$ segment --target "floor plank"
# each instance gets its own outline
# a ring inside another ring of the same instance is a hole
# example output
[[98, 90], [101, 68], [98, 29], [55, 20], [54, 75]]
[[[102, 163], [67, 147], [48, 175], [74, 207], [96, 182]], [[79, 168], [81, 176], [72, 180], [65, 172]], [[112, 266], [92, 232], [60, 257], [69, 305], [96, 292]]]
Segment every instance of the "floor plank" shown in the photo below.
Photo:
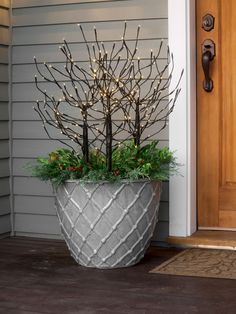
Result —
[[191, 313], [235, 313], [236, 305], [236, 280], [213, 279], [173, 276], [150, 274], [149, 271], [164, 261], [178, 253], [179, 249], [151, 248], [142, 261], [138, 265], [128, 268], [112, 270], [99, 270], [87, 268], [77, 265], [70, 256], [64, 243], [60, 241], [18, 238], [0, 239], [0, 314], [127, 314]]

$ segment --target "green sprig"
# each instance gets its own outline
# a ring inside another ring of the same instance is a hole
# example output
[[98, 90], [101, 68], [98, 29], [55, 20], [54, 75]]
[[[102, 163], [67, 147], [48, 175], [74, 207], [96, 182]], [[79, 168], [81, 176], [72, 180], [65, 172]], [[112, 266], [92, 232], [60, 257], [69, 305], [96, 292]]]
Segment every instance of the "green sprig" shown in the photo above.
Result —
[[67, 149], [59, 149], [50, 153], [46, 158], [41, 157], [37, 159], [36, 163], [30, 166], [32, 175], [46, 181], [50, 180], [55, 187], [56, 187], [69, 179], [79, 179], [83, 181], [93, 181], [106, 180], [111, 181], [147, 179], [154, 180], [168, 180], [169, 176], [177, 173], [178, 167], [173, 152], [170, 151], [168, 147], [160, 148], [158, 146], [158, 141], [153, 141], [143, 146], [136, 146], [134, 141], [126, 141], [120, 146], [112, 150], [112, 159], [113, 169], [109, 173], [107, 170], [105, 157], [99, 150], [93, 150], [89, 152], [90, 157], [88, 163], [84, 160], [83, 156]]

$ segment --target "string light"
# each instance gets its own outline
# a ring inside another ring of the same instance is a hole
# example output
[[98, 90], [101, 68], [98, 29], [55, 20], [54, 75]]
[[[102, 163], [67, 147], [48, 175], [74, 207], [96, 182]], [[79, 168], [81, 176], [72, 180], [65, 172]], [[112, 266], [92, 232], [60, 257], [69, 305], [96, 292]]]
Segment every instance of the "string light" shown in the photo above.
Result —
[[[40, 80], [47, 80], [54, 84], [64, 96], [56, 99], [45, 91], [43, 93], [37, 82], [37, 75], [35, 75], [36, 86], [40, 92], [44, 94], [44, 101], [37, 100], [37, 108], [33, 107], [39, 114], [42, 119], [43, 125], [45, 129], [48, 124], [57, 128], [72, 141], [79, 143], [83, 141], [85, 137], [75, 132], [86, 127], [90, 128], [96, 138], [86, 144], [89, 145], [101, 140], [101, 148], [96, 147], [94, 148], [101, 150], [104, 144], [106, 146], [108, 121], [107, 116], [110, 115], [115, 127], [112, 127], [111, 142], [114, 138], [117, 142], [117, 135], [128, 133], [128, 139], [135, 135], [135, 139], [139, 142], [138, 136], [150, 125], [149, 120], [153, 118], [156, 113], [157, 105], [154, 103], [161, 97], [160, 84], [164, 79], [157, 67], [157, 59], [159, 55], [153, 55], [153, 49], [148, 53], [149, 63], [146, 63], [146, 56], [137, 56], [140, 25], [138, 27], [133, 49], [129, 48], [125, 38], [126, 36], [126, 23], [119, 47], [115, 49], [116, 41], [108, 52], [104, 43], [98, 40], [96, 27], [94, 26], [95, 39], [96, 43], [91, 45], [87, 40], [81, 25], [77, 24], [80, 27], [88, 53], [88, 62], [85, 67], [76, 65], [69, 47], [64, 38], [62, 46], [58, 46], [66, 58], [66, 63], [62, 69], [57, 69], [54, 65], [43, 62], [49, 73], [48, 77], [41, 74], [38, 64], [36, 64], [39, 74]], [[75, 119], [62, 108], [78, 108], [78, 115]], [[145, 123], [137, 125], [138, 122], [133, 118], [139, 109], [140, 120], [145, 119]], [[70, 82], [66, 84], [56, 80], [59, 74], [64, 75], [65, 80]], [[123, 118], [119, 120], [113, 113], [119, 114], [122, 112]], [[141, 86], [145, 87], [140, 99]], [[151, 78], [155, 69], [154, 79]], [[37, 61], [35, 55], [33, 60]], [[171, 80], [168, 76], [166, 80]], [[122, 142], [118, 142], [119, 147]], [[71, 95], [75, 92], [75, 96]], [[152, 135], [148, 134], [148, 138]]]

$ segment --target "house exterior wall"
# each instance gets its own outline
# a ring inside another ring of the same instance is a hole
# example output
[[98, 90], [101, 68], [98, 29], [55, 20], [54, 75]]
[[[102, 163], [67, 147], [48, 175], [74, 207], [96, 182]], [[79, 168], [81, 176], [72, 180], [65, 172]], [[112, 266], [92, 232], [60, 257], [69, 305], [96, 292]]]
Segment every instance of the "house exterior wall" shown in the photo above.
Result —
[[0, 0], [0, 237], [1, 237], [7, 234], [11, 231], [10, 218], [10, 185], [9, 178], [10, 174], [9, 169], [9, 128], [8, 87], [8, 48], [10, 41], [10, 33], [9, 28], [10, 18], [9, 9], [10, 5], [10, 1]]
[[[31, 177], [23, 167], [29, 162], [33, 161], [38, 156], [43, 156], [52, 150], [62, 145], [56, 141], [49, 140], [43, 130], [39, 118], [32, 108], [38, 95], [34, 85], [34, 74], [36, 73], [33, 61], [34, 55], [39, 60], [60, 64], [62, 60], [58, 51], [58, 47], [64, 38], [73, 43], [74, 47], [80, 46], [81, 38], [76, 24], [81, 22], [91, 41], [91, 30], [95, 24], [103, 40], [112, 42], [121, 37], [124, 19], [128, 22], [129, 40], [134, 39], [137, 25], [141, 24], [142, 28], [140, 46], [140, 55], [153, 48], [151, 45], [157, 44], [157, 39], [164, 39], [164, 43], [167, 44], [167, 10], [167, 0], [148, 0], [148, 6], [146, 0], [124, 0], [120, 1], [104, 0], [70, 0], [66, 1], [58, 0], [13, 0], [12, 33], [12, 145], [14, 211], [14, 235], [34, 236], [52, 238], [60, 238], [60, 233], [58, 221], [55, 214], [53, 194], [50, 184], [45, 183]], [[168, 234], [168, 183], [165, 181], [162, 196], [160, 216], [158, 231], [154, 237], [154, 241], [163, 241]], [[160, 145], [168, 145], [168, 129], [160, 135]]]

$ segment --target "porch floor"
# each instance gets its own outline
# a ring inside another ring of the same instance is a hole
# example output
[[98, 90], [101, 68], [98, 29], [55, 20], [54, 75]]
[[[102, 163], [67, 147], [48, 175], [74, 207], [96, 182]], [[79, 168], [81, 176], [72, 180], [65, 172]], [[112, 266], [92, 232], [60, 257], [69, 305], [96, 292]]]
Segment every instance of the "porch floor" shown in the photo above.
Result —
[[236, 305], [236, 280], [214, 279], [174, 276], [155, 274], [150, 274], [149, 271], [170, 257], [176, 254], [179, 250], [152, 247], [148, 252], [142, 262], [135, 266], [129, 268], [113, 270], [99, 270], [85, 268], [77, 265], [70, 256], [64, 242], [60, 241], [25, 238], [9, 238], [0, 240], [0, 314], [115, 314], [127, 314], [194, 313], [235, 313]]

